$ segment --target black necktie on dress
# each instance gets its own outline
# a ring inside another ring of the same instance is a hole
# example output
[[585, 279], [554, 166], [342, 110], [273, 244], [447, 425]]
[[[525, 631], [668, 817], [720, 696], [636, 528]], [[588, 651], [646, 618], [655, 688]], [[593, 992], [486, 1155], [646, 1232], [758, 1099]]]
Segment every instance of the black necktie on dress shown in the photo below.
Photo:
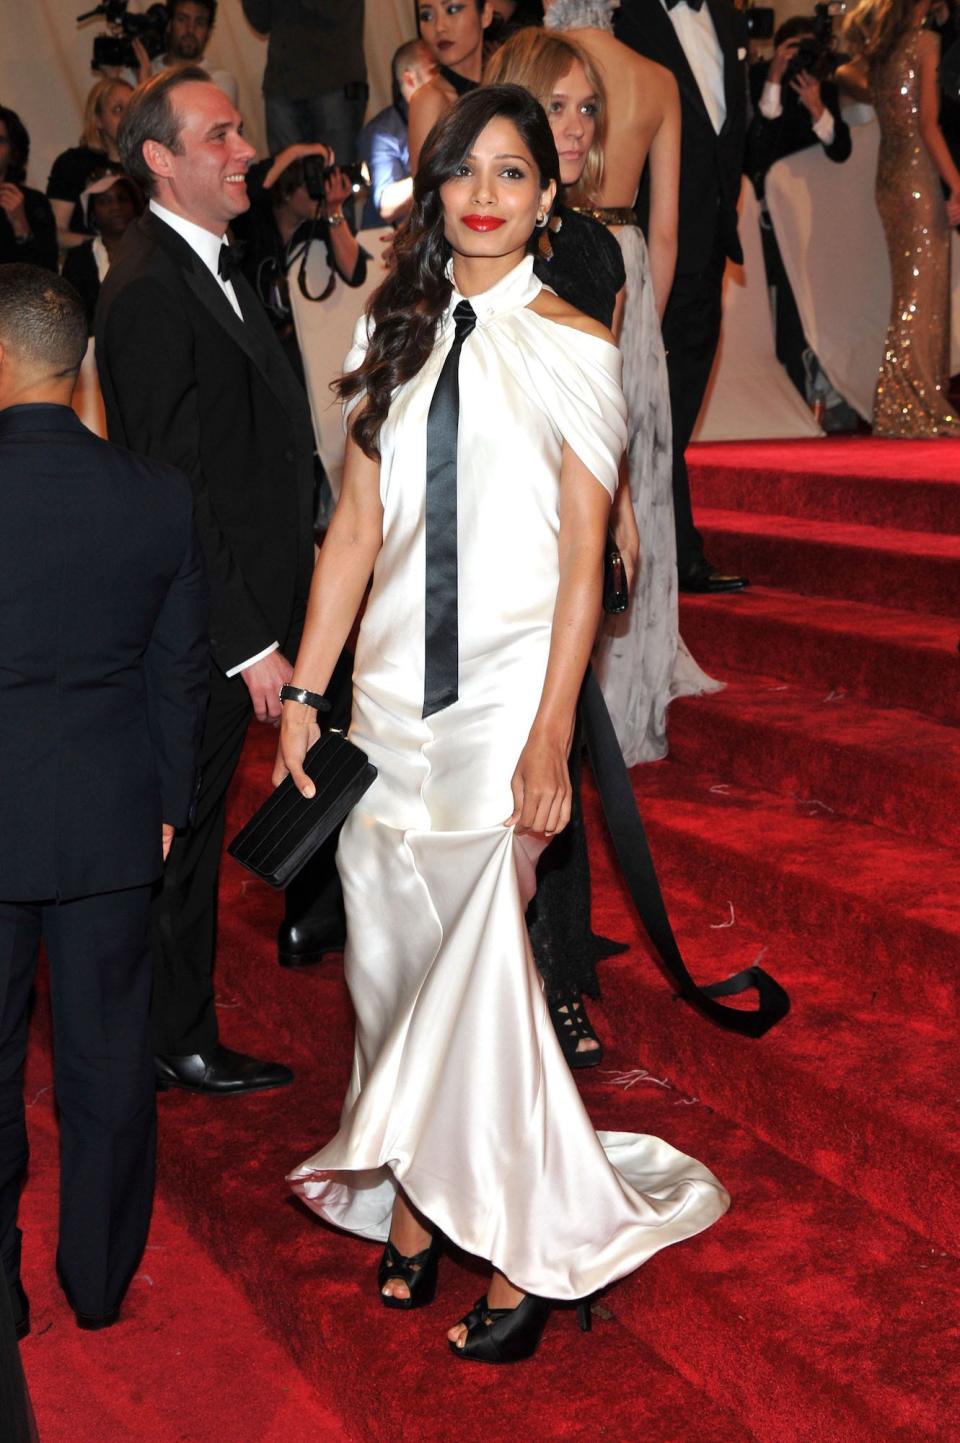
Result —
[[222, 243], [218, 258], [218, 274], [225, 281], [231, 281], [241, 270], [242, 247]]
[[425, 618], [425, 668], [423, 718], [450, 706], [458, 697], [458, 569], [457, 546], [457, 456], [459, 413], [459, 362], [462, 345], [476, 325], [476, 314], [468, 301], [462, 301], [454, 308], [455, 335], [453, 345], [445, 360], [431, 400], [427, 422], [426, 453], [425, 551], [426, 555]]

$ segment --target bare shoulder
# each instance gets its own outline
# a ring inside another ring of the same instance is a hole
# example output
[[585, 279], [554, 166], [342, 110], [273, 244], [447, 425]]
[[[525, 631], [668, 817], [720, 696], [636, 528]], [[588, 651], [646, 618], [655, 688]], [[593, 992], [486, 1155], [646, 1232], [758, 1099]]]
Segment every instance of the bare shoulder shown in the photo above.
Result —
[[544, 318], [614, 344], [613, 336], [606, 326], [583, 313], [550, 291], [543, 289], [530, 304], [529, 309]]
[[435, 77], [417, 89], [409, 102], [410, 113], [422, 118], [430, 117], [431, 122], [446, 112], [457, 97], [449, 85], [440, 75]]

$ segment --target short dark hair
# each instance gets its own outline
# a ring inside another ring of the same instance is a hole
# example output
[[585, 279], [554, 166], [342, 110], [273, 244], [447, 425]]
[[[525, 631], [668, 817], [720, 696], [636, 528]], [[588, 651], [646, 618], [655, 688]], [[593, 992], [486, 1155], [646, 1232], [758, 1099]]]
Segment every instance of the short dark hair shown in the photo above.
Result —
[[168, 14], [168, 21], [172, 21], [178, 6], [184, 3], [194, 3], [207, 10], [209, 18], [209, 27], [212, 31], [215, 22], [218, 0], [166, 0], [166, 6]]
[[209, 73], [199, 65], [185, 65], [161, 71], [135, 90], [119, 127], [117, 141], [124, 168], [147, 196], [156, 194], [156, 178], [144, 159], [143, 146], [147, 140], [153, 140], [175, 153], [181, 153], [180, 136], [182, 124], [170, 102], [170, 96], [175, 89], [186, 83], [212, 83]]
[[0, 264], [0, 342], [15, 354], [45, 370], [52, 376], [67, 376], [78, 372], [87, 347], [88, 329], [85, 308], [76, 290], [60, 276], [43, 268], [23, 263]]
[[816, 33], [817, 23], [813, 16], [793, 15], [785, 20], [778, 28], [774, 36], [774, 46], [776, 47], [798, 36]]
[[10, 146], [10, 158], [8, 165], [6, 178], [13, 183], [19, 183], [25, 180], [29, 155], [30, 141], [29, 133], [17, 113], [11, 109], [0, 105], [0, 119], [5, 125]]

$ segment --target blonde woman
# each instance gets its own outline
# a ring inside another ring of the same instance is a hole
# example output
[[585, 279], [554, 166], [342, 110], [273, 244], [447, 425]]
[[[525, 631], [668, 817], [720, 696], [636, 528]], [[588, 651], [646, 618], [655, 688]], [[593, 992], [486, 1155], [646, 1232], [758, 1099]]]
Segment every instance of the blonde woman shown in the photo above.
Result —
[[[891, 315], [874, 398], [873, 425], [875, 436], [919, 438], [960, 435], [960, 422], [948, 399], [950, 327], [949, 227], [960, 222], [960, 176], [938, 124], [940, 38], [924, 28], [929, 0], [861, 0], [848, 15], [844, 27], [845, 44], [856, 58], [837, 73], [842, 88], [874, 105], [881, 131], [875, 194], [890, 256], [892, 291]], [[950, 191], [945, 204], [939, 181]]]
[[82, 244], [90, 238], [91, 232], [86, 228], [79, 198], [90, 182], [112, 170], [119, 173], [122, 169], [117, 142], [117, 133], [132, 92], [132, 86], [117, 78], [102, 78], [90, 89], [85, 106], [83, 129], [79, 145], [63, 152], [54, 161], [46, 190], [57, 222], [58, 240], [61, 248], [68, 249]]

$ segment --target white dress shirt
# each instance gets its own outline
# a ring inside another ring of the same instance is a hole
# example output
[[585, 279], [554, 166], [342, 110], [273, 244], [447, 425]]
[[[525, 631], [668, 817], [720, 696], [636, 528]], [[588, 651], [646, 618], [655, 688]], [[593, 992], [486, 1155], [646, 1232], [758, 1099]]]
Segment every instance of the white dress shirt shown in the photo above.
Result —
[[[156, 200], [150, 199], [149, 206], [151, 212], [178, 233], [190, 246], [209, 270], [238, 317], [244, 319], [231, 281], [221, 278], [218, 269], [221, 246], [227, 243], [225, 235], [218, 237], [211, 232], [160, 205]], [[265, 649], [224, 673], [229, 678], [243, 671], [279, 648], [279, 642], [275, 641]]]
[[[758, 108], [763, 116], [769, 120], [778, 119], [782, 114], [782, 92], [781, 83], [767, 80], [764, 85]], [[834, 117], [826, 105], [818, 120], [812, 122], [812, 129], [817, 138], [825, 146], [831, 145], [835, 136], [835, 126]]]
[[724, 57], [709, 10], [705, 3], [698, 11], [690, 8], [684, 0], [679, 0], [671, 9], [667, 9], [665, 0], [661, 0], [693, 73], [715, 132], [719, 135], [726, 118], [726, 108], [724, 78]]

